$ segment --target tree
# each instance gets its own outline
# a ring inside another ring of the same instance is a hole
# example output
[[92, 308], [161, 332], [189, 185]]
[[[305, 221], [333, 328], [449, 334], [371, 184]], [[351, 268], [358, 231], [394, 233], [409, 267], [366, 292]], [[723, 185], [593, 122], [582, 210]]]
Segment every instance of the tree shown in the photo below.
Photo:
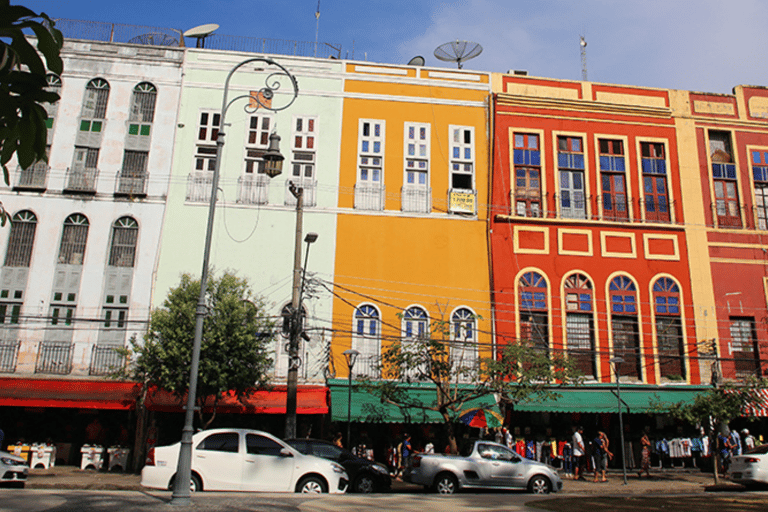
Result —
[[[267, 372], [273, 365], [267, 351], [274, 332], [274, 323], [264, 315], [265, 307], [259, 299], [255, 299], [246, 280], [226, 272], [221, 277], [211, 276], [207, 286], [209, 298], [208, 313], [204, 321], [197, 394], [198, 416], [205, 429], [215, 420], [217, 406], [224, 393], [232, 392], [241, 400], [257, 389], [266, 386], [268, 382]], [[127, 355], [132, 359], [128, 376], [142, 382], [147, 386], [156, 386], [172, 393], [181, 399], [187, 394], [195, 323], [195, 314], [201, 283], [188, 274], [182, 274], [180, 286], [170, 290], [162, 306], [152, 312], [149, 328], [142, 343], [132, 339]], [[203, 404], [213, 404], [213, 414], [206, 420], [203, 413]]]
[[[447, 427], [451, 452], [458, 453], [453, 425], [474, 400], [496, 395], [504, 404], [515, 404], [524, 400], [535, 401], [553, 400], [560, 395], [555, 391], [558, 386], [579, 382], [579, 378], [570, 361], [560, 353], [549, 353], [536, 347], [530, 340], [520, 340], [504, 345], [495, 358], [479, 358], [474, 357], [475, 343], [464, 340], [450, 340], [450, 323], [440, 320], [430, 324], [430, 333], [412, 338], [398, 339], [383, 349], [378, 367], [384, 380], [361, 377], [361, 388], [379, 398], [382, 402], [402, 408], [438, 412]], [[425, 402], [406, 387], [409, 382], [428, 382], [434, 384], [436, 391], [435, 400]]]
[[714, 483], [719, 484], [718, 468], [720, 464], [720, 455], [717, 445], [717, 436], [719, 432], [723, 432], [732, 420], [743, 415], [744, 411], [752, 407], [760, 406], [762, 399], [757, 390], [768, 386], [768, 381], [753, 378], [749, 378], [744, 383], [727, 383], [722, 386], [718, 386], [697, 395], [692, 402], [681, 402], [670, 405], [663, 405], [659, 402], [656, 406], [656, 411], [669, 413], [674, 417], [700, 427], [707, 427], [710, 449], [714, 455]]
[[[54, 27], [55, 23], [44, 13], [38, 14], [22, 6], [11, 6], [8, 0], [0, 0], [0, 159], [6, 184], [10, 184], [7, 163], [15, 153], [20, 166], [26, 168], [38, 161], [47, 161], [46, 148], [47, 128], [46, 124], [47, 114], [41, 103], [52, 103], [59, 100], [58, 94], [46, 90], [47, 85], [46, 76], [48, 72], [60, 75], [64, 66], [59, 53], [63, 45], [63, 35]], [[31, 30], [37, 38], [37, 50], [32, 46], [24, 34], [24, 30]], [[5, 215], [3, 210], [2, 219], [4, 224]]]

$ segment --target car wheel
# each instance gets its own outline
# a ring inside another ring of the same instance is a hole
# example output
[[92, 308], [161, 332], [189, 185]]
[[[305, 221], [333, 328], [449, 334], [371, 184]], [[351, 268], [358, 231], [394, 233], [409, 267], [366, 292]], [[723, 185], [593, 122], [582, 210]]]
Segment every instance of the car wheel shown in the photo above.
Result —
[[552, 486], [550, 480], [546, 476], [540, 475], [536, 475], [529, 481], [528, 485], [528, 489], [531, 493], [536, 494], [548, 494], [552, 491]]
[[199, 492], [203, 490], [203, 488], [201, 480], [199, 476], [195, 474], [192, 474], [190, 480], [190, 491], [193, 492]]
[[[203, 490], [202, 482], [199, 476], [195, 474], [191, 474], [190, 479], [190, 492], [199, 492]], [[169, 484], [168, 490], [173, 491], [175, 486], [175, 479], [176, 475], [174, 475]]]
[[353, 487], [353, 491], [357, 493], [365, 493], [363, 494], [372, 493], [375, 491], [375, 484], [373, 478], [369, 475], [362, 474], [358, 476], [355, 480]]
[[458, 487], [458, 482], [456, 478], [453, 474], [447, 473], [443, 473], [436, 478], [434, 485], [435, 491], [440, 494], [453, 494], [457, 491]]
[[328, 491], [326, 483], [321, 478], [314, 476], [307, 476], [300, 480], [299, 484], [297, 486], [297, 492], [304, 493], [315, 493], [313, 494], [327, 493]]

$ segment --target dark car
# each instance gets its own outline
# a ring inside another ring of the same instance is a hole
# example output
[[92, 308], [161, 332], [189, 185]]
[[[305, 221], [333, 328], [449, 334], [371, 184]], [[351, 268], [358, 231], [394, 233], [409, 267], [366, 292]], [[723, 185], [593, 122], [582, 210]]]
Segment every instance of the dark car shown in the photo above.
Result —
[[345, 468], [351, 483], [349, 490], [353, 492], [362, 493], [381, 492], [389, 490], [392, 481], [387, 467], [382, 464], [357, 456], [347, 450], [334, 445], [327, 441], [312, 439], [288, 439], [284, 441], [303, 454], [317, 456], [337, 462]]

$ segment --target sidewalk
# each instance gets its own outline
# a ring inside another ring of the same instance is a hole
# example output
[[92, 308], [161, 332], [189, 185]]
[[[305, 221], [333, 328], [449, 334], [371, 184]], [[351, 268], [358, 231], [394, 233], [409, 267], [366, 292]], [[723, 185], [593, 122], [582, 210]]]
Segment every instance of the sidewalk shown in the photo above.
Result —
[[[652, 478], [639, 478], [635, 472], [628, 473], [628, 484], [623, 486], [623, 474], [619, 471], [609, 471], [608, 476], [609, 482], [592, 482], [593, 475], [589, 474], [587, 481], [564, 480], [564, 494], [575, 495], [648, 494], [695, 494], [707, 491], [738, 491], [744, 488], [721, 478], [721, 485], [714, 488], [712, 473], [703, 473], [697, 470], [685, 470], [675, 469], [652, 473]], [[49, 469], [31, 469], [26, 487], [30, 489], [74, 489], [97, 490], [141, 490], [140, 476], [133, 474], [99, 472], [92, 470], [82, 470], [74, 466], [57, 466]], [[391, 492], [412, 494], [424, 492], [422, 487], [393, 480]]]

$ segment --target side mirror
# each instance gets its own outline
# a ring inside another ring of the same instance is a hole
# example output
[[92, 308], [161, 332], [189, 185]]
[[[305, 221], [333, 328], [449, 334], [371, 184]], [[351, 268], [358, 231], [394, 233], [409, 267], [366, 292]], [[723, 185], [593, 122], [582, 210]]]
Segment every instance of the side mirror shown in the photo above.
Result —
[[293, 457], [293, 456], [292, 452], [288, 449], [286, 448], [282, 448], [279, 453], [281, 457]]

